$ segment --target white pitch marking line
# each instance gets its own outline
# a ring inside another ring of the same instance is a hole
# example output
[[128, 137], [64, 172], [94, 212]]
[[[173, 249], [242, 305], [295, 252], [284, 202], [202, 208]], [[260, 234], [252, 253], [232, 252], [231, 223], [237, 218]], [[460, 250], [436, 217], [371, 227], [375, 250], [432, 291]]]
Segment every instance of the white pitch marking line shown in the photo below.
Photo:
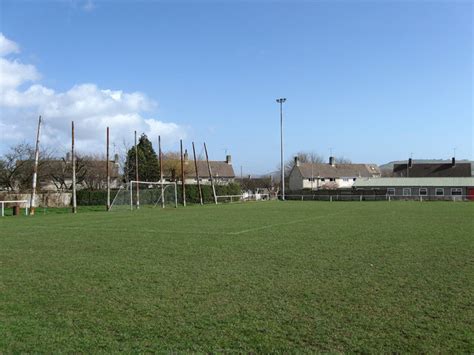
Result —
[[295, 224], [311, 220], [318, 219], [340, 214], [341, 213], [334, 213], [332, 214], [325, 215], [323, 216], [319, 216], [302, 219], [281, 223], [277, 223], [269, 225], [241, 230], [241, 231], [226, 233], [229, 235], [238, 235], [246, 233], [260, 230], [267, 229], [275, 227], [280, 226]]

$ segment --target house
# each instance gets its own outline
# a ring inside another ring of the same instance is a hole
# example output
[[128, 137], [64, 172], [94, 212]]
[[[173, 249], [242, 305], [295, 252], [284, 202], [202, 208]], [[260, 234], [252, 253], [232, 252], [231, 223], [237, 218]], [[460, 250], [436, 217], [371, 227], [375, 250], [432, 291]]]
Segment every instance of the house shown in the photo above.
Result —
[[393, 165], [393, 177], [472, 177], [471, 167], [471, 163], [469, 162], [460, 163], [453, 157], [450, 162], [432, 163], [420, 163], [414, 162], [411, 158], [405, 163], [398, 163]]
[[322, 189], [351, 188], [356, 180], [361, 177], [380, 177], [381, 173], [377, 165], [373, 164], [336, 164], [334, 157], [330, 157], [328, 163], [301, 163], [297, 157], [295, 157], [294, 165], [289, 175], [289, 189], [294, 191], [298, 190], [307, 189], [315, 190]]
[[393, 161], [379, 166], [383, 177], [446, 177], [465, 177], [474, 176], [474, 161], [464, 160], [466, 159], [460, 160], [453, 158], [449, 160], [437, 159], [413, 159]]
[[420, 197], [441, 199], [461, 198], [466, 197], [469, 199], [474, 199], [474, 177], [391, 177], [382, 177], [380, 178], [363, 178], [359, 179], [354, 183], [353, 188], [357, 190], [365, 190], [370, 189], [384, 192], [388, 196], [407, 198]]
[[[201, 185], [207, 185], [211, 184], [208, 166], [206, 160], [189, 160], [187, 151], [184, 155], [185, 173], [185, 184], [193, 185], [197, 184], [196, 165]], [[211, 168], [212, 176], [216, 185], [227, 185], [235, 181], [235, 175], [232, 163], [231, 155], [227, 155], [225, 161], [208, 161]]]

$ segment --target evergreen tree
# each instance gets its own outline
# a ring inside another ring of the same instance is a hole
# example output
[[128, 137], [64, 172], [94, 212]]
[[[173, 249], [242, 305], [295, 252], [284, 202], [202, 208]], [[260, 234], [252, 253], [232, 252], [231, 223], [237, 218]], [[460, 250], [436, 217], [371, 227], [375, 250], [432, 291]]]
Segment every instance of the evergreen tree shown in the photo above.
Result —
[[[159, 181], [160, 176], [158, 159], [151, 142], [145, 134], [142, 134], [137, 145], [138, 157], [138, 165], [139, 181]], [[129, 180], [136, 180], [135, 151], [134, 145], [128, 152], [125, 167], [125, 174]]]

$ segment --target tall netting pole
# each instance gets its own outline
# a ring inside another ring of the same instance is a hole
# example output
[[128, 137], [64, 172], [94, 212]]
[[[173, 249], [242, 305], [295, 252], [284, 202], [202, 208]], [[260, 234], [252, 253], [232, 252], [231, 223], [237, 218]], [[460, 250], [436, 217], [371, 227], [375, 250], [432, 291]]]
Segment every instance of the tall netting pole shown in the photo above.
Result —
[[198, 169], [194, 142], [192, 142], [193, 151], [195, 170], [196, 175], [198, 190], [199, 192], [200, 204], [203, 205], [203, 200], [201, 187], [199, 174]]
[[32, 186], [32, 190], [30, 202], [30, 215], [34, 215], [35, 213], [35, 207], [34, 205], [36, 196], [37, 176], [39, 157], [39, 151], [40, 133], [40, 129], [42, 120], [41, 116], [39, 116], [37, 132], [35, 151], [35, 158], [33, 175]]
[[183, 150], [183, 146], [181, 138], [180, 140], [180, 151], [181, 167], [181, 171], [182, 189], [182, 196], [183, 206], [186, 206], [185, 184], [185, 176], [184, 167]]
[[[136, 183], [137, 181], [136, 188], [136, 207], [138, 210], [140, 206], [139, 199], [139, 170], [138, 159], [137, 140], [137, 133], [135, 130], [134, 134], [135, 138], [135, 161]], [[133, 185], [134, 184], [130, 185], [133, 186]]]
[[72, 213], [77, 213], [77, 209], [76, 190], [76, 166], [75, 145], [75, 138], [74, 121], [72, 121], [71, 126], [71, 148], [72, 170]]
[[109, 211], [111, 206], [110, 203], [110, 169], [109, 140], [109, 127], [107, 127], [106, 130], [106, 169], [107, 181], [106, 179], [107, 187], [107, 195], [106, 210]]
[[161, 191], [161, 205], [163, 209], [165, 206], [164, 195], [163, 176], [163, 158], [161, 146], [161, 137], [159, 136], [158, 135], [159, 154], [160, 175]]
[[216, 193], [213, 176], [212, 173], [211, 166], [209, 162], [208, 153], [206, 145], [206, 143], [204, 143], [204, 146], [206, 158], [208, 169], [209, 174], [212, 188], [214, 200], [215, 204], [217, 204], [217, 198]]

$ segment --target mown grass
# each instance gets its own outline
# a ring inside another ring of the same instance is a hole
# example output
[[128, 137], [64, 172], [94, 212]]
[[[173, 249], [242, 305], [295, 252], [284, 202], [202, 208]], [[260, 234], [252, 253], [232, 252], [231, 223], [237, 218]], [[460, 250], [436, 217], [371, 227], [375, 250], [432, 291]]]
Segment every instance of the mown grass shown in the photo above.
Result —
[[0, 219], [0, 352], [192, 351], [205, 352], [230, 351], [253, 352], [321, 351], [326, 352], [474, 352], [473, 328], [474, 232], [473, 203], [366, 202], [342, 203], [269, 202], [170, 209], [147, 209], [131, 212], [84, 212], [77, 214], [51, 214]]

